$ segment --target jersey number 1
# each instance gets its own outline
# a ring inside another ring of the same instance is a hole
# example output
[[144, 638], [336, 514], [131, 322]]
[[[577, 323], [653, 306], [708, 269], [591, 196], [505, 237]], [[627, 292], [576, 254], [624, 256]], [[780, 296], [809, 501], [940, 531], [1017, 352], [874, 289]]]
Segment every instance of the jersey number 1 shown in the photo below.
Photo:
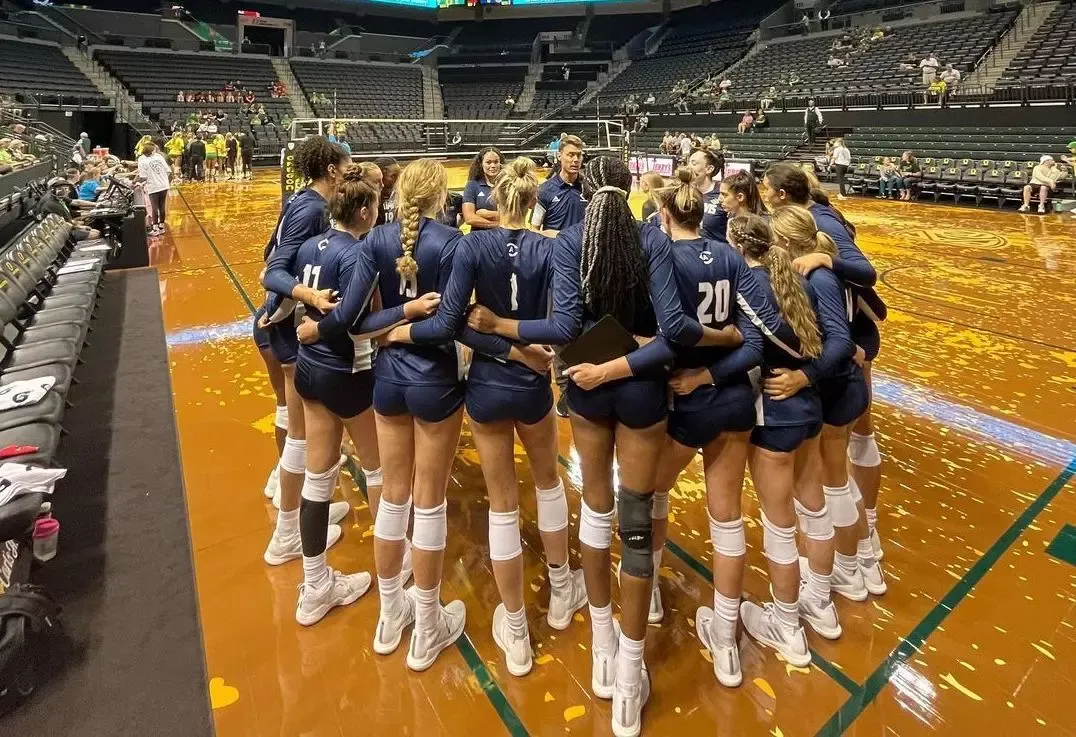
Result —
[[727, 319], [729, 314], [730, 284], [728, 280], [723, 280], [712, 283], [706, 282], [699, 283], [698, 288], [699, 292], [703, 297], [698, 307], [697, 316], [700, 323], [704, 325], [711, 325], [719, 323]]
[[320, 277], [321, 265], [316, 266], [308, 264], [304, 266], [303, 275], [303, 283], [312, 289], [317, 290], [319, 278]]

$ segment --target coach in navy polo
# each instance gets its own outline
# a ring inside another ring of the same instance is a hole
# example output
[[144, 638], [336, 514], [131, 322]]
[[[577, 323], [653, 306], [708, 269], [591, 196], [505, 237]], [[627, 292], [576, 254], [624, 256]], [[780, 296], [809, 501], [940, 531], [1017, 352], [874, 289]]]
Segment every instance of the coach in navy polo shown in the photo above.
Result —
[[576, 136], [570, 135], [564, 137], [560, 142], [559, 154], [560, 170], [540, 185], [537, 195], [537, 202], [532, 213], [532, 225], [543, 231], [559, 231], [584, 220], [585, 203], [582, 196], [582, 186], [579, 176], [583, 153], [583, 141]]

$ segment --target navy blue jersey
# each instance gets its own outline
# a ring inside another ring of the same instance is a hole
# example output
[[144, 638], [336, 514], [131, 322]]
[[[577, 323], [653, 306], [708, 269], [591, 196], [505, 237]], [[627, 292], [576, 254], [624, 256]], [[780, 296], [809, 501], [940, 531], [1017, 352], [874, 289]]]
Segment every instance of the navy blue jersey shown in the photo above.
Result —
[[473, 205], [476, 210], [497, 210], [496, 204], [491, 197], [493, 187], [484, 180], [469, 180], [466, 185], [463, 194], [463, 204], [469, 203]]
[[851, 296], [841, 281], [830, 269], [818, 268], [813, 270], [807, 278], [822, 337], [822, 354], [802, 367], [811, 384], [846, 381], [857, 372], [858, 368], [852, 360], [855, 351], [850, 332]]
[[[553, 273], [552, 258], [554, 240], [530, 231], [496, 228], [472, 232], [461, 240], [454, 257], [451, 277], [437, 313], [429, 319], [415, 324], [410, 331], [413, 343], [438, 343], [453, 338], [462, 327], [473, 291], [477, 302], [499, 316], [516, 320], [535, 320], [548, 316]], [[477, 352], [468, 375], [469, 384], [494, 386], [510, 389], [536, 389], [549, 384], [548, 375], [539, 375], [520, 363], [499, 361]]]
[[[384, 324], [395, 324], [403, 320], [404, 304], [423, 294], [434, 291], [444, 293], [451, 274], [453, 257], [461, 236], [458, 230], [422, 217], [413, 256], [419, 266], [416, 278], [408, 279], [396, 273], [396, 260], [402, 255], [400, 222], [375, 227], [368, 235], [362, 247], [350, 281], [339, 304], [319, 323], [319, 332], [323, 340], [342, 334], [362, 316], [376, 288], [384, 308], [374, 316]], [[393, 344], [379, 351], [375, 365], [376, 380], [408, 385], [435, 385], [456, 384], [459, 380], [459, 365], [454, 341], [449, 340], [433, 345]], [[465, 329], [460, 339], [480, 352], [496, 355], [498, 351], [506, 355], [507, 348], [492, 348], [488, 346], [506, 346], [506, 342], [494, 336], [483, 336]], [[362, 335], [369, 323], [364, 320], [358, 331]]]
[[[315, 290], [326, 289], [342, 292], [350, 281], [362, 242], [349, 234], [338, 230], [330, 230], [304, 242], [297, 253], [293, 273], [300, 282]], [[370, 339], [354, 337], [345, 333], [326, 338], [310, 345], [301, 345], [299, 349], [300, 359], [326, 369], [339, 372], [354, 373], [371, 369], [373, 349]], [[305, 314], [315, 320], [319, 321], [325, 316], [313, 307], [305, 307]]]
[[712, 241], [727, 243], [727, 231], [728, 215], [720, 206], [719, 202], [720, 192], [718, 183], [714, 182], [713, 189], [709, 192], [703, 194], [704, 212], [700, 228], [702, 237]]
[[[770, 427], [804, 425], [822, 422], [821, 403], [814, 385], [809, 385], [793, 396], [783, 400], [777, 400], [762, 392], [756, 401], [758, 425]], [[762, 370], [762, 379], [774, 376], [774, 369], [783, 368], [793, 370], [802, 369], [807, 362], [799, 354], [801, 342], [789, 326], [781, 337], [789, 350], [781, 348], [774, 341], [765, 341], [763, 349]], [[750, 273], [772, 304], [777, 305], [769, 275], [763, 266], [750, 267]], [[814, 308], [817, 302], [817, 297], [806, 279], [802, 279], [803, 286]]]
[[312, 188], [306, 188], [292, 196], [284, 207], [276, 228], [267, 247], [268, 252], [266, 270], [262, 283], [268, 292], [266, 305], [269, 309], [270, 319], [277, 323], [289, 316], [294, 308], [294, 303], [290, 301], [292, 291], [298, 282], [293, 273], [296, 253], [305, 241], [326, 231], [330, 227], [326, 200]]
[[531, 223], [543, 229], [562, 230], [583, 221], [586, 203], [583, 198], [581, 177], [577, 177], [575, 182], [571, 184], [564, 181], [559, 172], [549, 178], [538, 187], [537, 201]]

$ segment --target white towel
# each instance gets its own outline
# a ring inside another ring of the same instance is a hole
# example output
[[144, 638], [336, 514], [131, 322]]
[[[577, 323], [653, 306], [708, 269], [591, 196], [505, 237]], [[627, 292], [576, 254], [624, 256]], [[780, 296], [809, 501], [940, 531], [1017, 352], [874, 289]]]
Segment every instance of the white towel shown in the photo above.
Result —
[[37, 379], [21, 380], [13, 382], [0, 388], [0, 411], [21, 407], [31, 406], [38, 403], [56, 383], [55, 377], [49, 376]]
[[0, 507], [19, 495], [30, 493], [45, 493], [50, 495], [53, 491], [55, 482], [66, 475], [66, 469], [51, 469], [26, 465], [18, 463], [6, 463], [0, 466]]

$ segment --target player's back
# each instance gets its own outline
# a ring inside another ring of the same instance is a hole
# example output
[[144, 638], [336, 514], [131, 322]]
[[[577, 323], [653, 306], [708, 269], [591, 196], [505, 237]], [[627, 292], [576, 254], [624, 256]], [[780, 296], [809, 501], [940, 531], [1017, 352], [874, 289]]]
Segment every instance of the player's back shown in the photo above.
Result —
[[[671, 248], [677, 291], [684, 311], [706, 327], [721, 329], [734, 322], [737, 310], [736, 295], [743, 259], [734, 249], [721, 243], [703, 238], [698, 239], [674, 241]], [[707, 367], [732, 349], [716, 347], [680, 347], [677, 351], [677, 365], [683, 367]]]

